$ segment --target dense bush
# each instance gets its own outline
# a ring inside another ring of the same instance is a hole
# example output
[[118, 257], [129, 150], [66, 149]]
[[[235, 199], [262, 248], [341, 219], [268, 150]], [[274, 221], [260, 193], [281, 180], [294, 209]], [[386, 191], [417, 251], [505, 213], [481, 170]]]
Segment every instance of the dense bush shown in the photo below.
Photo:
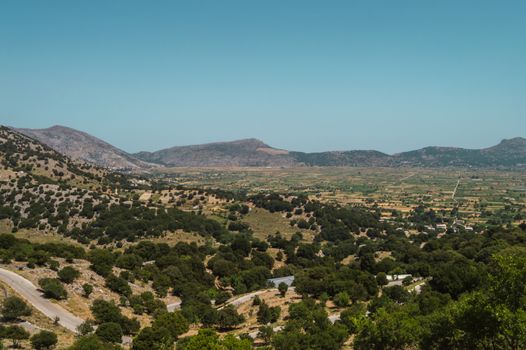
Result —
[[39, 280], [39, 284], [42, 290], [45, 297], [59, 300], [67, 298], [67, 292], [62, 284], [58, 279], [48, 278], [44, 278]]

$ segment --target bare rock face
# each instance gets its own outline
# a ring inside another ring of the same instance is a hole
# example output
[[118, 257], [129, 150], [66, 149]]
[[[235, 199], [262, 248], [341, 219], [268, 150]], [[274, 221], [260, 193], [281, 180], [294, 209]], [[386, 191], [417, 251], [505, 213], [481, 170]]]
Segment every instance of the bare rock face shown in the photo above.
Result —
[[151, 165], [146, 163], [119, 149], [97, 138], [84, 132], [62, 126], [55, 126], [45, 129], [14, 129], [24, 134], [37, 140], [59, 152], [73, 159], [85, 161], [96, 165], [102, 167], [114, 170], [131, 170], [150, 167]]

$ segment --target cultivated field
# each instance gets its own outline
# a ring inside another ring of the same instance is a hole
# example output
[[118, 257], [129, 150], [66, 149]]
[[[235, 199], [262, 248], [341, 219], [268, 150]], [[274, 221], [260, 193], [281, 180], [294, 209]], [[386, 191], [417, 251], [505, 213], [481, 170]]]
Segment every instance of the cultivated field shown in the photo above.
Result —
[[457, 169], [387, 168], [353, 168], [345, 167], [303, 168], [240, 168], [220, 169], [208, 168], [196, 169], [174, 168], [166, 170], [163, 175], [175, 182], [188, 186], [218, 188], [234, 191], [244, 191], [251, 193], [273, 191], [281, 193], [303, 193], [322, 201], [343, 204], [361, 204], [369, 206], [376, 205], [385, 210], [387, 217], [392, 210], [406, 213], [421, 204], [439, 211], [449, 211], [456, 207], [465, 218], [475, 223], [481, 220], [480, 216], [484, 211], [493, 212], [507, 208], [520, 210], [526, 205], [526, 174], [522, 172], [491, 170]]

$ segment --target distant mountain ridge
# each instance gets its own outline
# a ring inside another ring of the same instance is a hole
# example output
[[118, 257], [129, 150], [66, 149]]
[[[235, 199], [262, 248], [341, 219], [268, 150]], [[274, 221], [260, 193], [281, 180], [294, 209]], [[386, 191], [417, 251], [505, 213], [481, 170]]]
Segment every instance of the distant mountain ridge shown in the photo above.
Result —
[[234, 166], [362, 166], [396, 167], [403, 166], [428, 167], [526, 167], [526, 139], [518, 137], [513, 139], [505, 140], [495, 146], [482, 149], [469, 149], [450, 147], [428, 147], [417, 150], [390, 155], [374, 150], [333, 151], [312, 153], [288, 151], [273, 148], [258, 139], [250, 139], [228, 142], [221, 142], [190, 146], [178, 146], [154, 152], [141, 152], [133, 155], [138, 158], [150, 162], [162, 164], [166, 166], [195, 167]]
[[296, 159], [290, 155], [288, 151], [273, 148], [259, 140], [253, 138], [227, 142], [219, 142], [199, 145], [185, 146], [177, 146], [154, 152], [142, 152], [134, 154], [137, 158], [150, 162], [157, 163], [169, 166], [192, 167], [235, 166], [251, 166], [255, 167], [278, 166], [291, 166], [298, 165]]
[[172, 147], [153, 152], [142, 152], [130, 154], [84, 132], [61, 126], [56, 126], [46, 129], [15, 129], [74, 159], [80, 159], [104, 167], [113, 169], [136, 170], [151, 168], [154, 164], [171, 167], [280, 167], [313, 166], [400, 167], [470, 167], [493, 168], [526, 168], [526, 139], [520, 137], [502, 140], [498, 145], [481, 149], [470, 149], [451, 147], [427, 147], [420, 149], [391, 155], [373, 150], [333, 151], [312, 153], [291, 151], [274, 148], [260, 140], [254, 138], [225, 142], [219, 142], [196, 145]]
[[143, 161], [134, 157], [126, 152], [115, 147], [110, 144], [84, 132], [63, 126], [56, 125], [45, 129], [32, 129], [16, 128], [15, 130], [39, 141], [57, 151], [75, 160], [82, 160], [106, 168], [117, 170], [131, 170], [151, 167], [152, 166]]
[[408, 164], [414, 166], [437, 167], [449, 166], [470, 167], [526, 167], [526, 139], [519, 137], [511, 139], [504, 139], [498, 144], [489, 148], [479, 149], [469, 149], [449, 147], [428, 147], [418, 150], [392, 155], [400, 165]]

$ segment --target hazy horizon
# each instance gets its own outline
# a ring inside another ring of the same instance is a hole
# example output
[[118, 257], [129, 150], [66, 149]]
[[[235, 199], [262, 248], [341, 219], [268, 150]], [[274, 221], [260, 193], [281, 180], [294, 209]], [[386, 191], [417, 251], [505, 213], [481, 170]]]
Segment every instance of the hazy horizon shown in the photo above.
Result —
[[268, 1], [259, 3], [242, 1], [203, 2], [158, 1], [151, 3], [130, 0], [75, 2], [60, 0], [30, 1], [0, 3], [0, 124], [27, 128], [44, 128], [58, 124], [84, 131], [128, 152], [152, 151], [175, 146], [251, 138], [257, 138], [276, 148], [309, 152], [333, 150], [373, 149], [390, 154], [431, 146], [482, 148], [497, 144], [500, 140], [523, 136], [520, 131], [526, 130], [526, 44], [526, 23], [523, 19], [526, 3], [519, 1], [442, 1], [438, 3], [424, 3], [417, 0], [365, 2]]

